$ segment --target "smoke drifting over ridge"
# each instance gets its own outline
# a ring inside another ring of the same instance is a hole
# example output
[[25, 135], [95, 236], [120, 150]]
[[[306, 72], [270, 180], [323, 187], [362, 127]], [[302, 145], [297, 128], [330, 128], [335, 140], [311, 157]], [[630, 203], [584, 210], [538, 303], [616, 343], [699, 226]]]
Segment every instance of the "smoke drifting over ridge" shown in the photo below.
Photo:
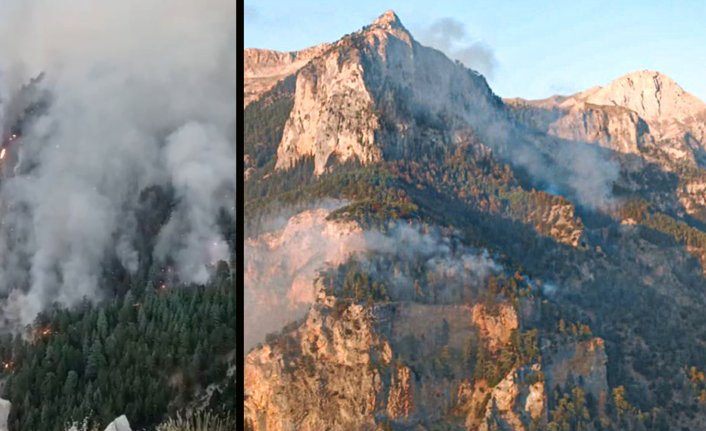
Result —
[[314, 202], [309, 209], [293, 214], [284, 212], [272, 217], [265, 223], [267, 232], [245, 242], [244, 306], [245, 350], [264, 339], [266, 334], [281, 329], [284, 325], [305, 315], [315, 298], [314, 279], [319, 270], [326, 264], [341, 265], [350, 255], [367, 250], [365, 234], [356, 223], [341, 223], [327, 222], [326, 218], [330, 211], [343, 205], [341, 201]]
[[502, 138], [511, 145], [499, 149], [509, 160], [527, 170], [535, 182], [542, 185], [544, 190], [552, 194], [567, 196], [579, 204], [593, 210], [607, 210], [616, 204], [616, 199], [613, 193], [613, 185], [618, 180], [620, 168], [618, 162], [610, 158], [605, 151], [596, 145], [580, 142], [562, 142], [546, 135], [536, 142], [523, 137], [529, 135], [528, 131], [521, 129], [514, 131], [514, 139]]
[[279, 330], [288, 323], [302, 318], [316, 299], [315, 280], [321, 270], [343, 264], [353, 256], [366, 272], [385, 284], [392, 301], [414, 301], [415, 281], [409, 275], [391, 268], [380, 261], [380, 257], [407, 263], [417, 262], [424, 269], [428, 283], [434, 286], [437, 293], [433, 300], [440, 303], [468, 300], [464, 295], [469, 285], [475, 286], [490, 274], [501, 269], [487, 254], [461, 245], [433, 230], [425, 231], [421, 226], [399, 223], [385, 232], [374, 230], [363, 230], [356, 222], [327, 221], [326, 216], [334, 209], [343, 205], [341, 201], [314, 202], [309, 209], [293, 214], [272, 216], [268, 232], [245, 242], [245, 351], [265, 339], [266, 334]]
[[157, 184], [173, 190], [177, 204], [167, 225], [160, 231], [154, 255], [158, 259], [173, 258], [182, 281], [203, 283], [208, 277], [211, 262], [228, 259], [230, 253], [216, 223], [219, 211], [225, 210], [234, 216], [236, 71], [235, 28], [236, 6], [233, 1], [133, 0], [118, 2], [5, 0], [0, 6], [0, 124], [14, 123], [17, 107], [27, 105], [18, 90], [43, 71], [45, 78], [37, 85], [51, 97], [48, 108], [22, 131], [22, 137], [10, 148], [17, 166], [3, 165], [0, 193], [0, 294], [10, 295], [1, 312], [12, 323], [28, 323], [51, 302], [71, 305], [85, 296], [97, 297], [102, 265], [107, 257], [115, 254], [128, 272], [137, 269], [135, 240], [138, 235], [135, 216], [141, 190]]
[[451, 17], [446, 17], [434, 21], [429, 27], [420, 30], [418, 40], [423, 44], [433, 47], [442, 51], [451, 58], [459, 61], [468, 67], [476, 70], [488, 77], [493, 77], [497, 65], [497, 61], [493, 50], [487, 45], [481, 42], [472, 40], [463, 23]]

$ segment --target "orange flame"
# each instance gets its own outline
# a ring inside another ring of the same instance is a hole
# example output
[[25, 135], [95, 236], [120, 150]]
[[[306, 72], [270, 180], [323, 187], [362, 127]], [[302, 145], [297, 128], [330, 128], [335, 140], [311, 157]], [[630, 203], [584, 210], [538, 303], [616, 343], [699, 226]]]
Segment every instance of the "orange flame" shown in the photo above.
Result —
[[52, 329], [49, 327], [44, 327], [42, 328], [38, 328], [36, 332], [36, 334], [42, 337], [46, 337], [52, 334]]

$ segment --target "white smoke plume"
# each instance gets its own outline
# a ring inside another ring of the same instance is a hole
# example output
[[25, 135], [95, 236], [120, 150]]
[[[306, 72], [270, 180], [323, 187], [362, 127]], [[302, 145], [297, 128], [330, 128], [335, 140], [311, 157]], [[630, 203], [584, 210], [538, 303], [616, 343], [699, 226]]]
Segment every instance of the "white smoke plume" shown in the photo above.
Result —
[[101, 265], [107, 255], [116, 255], [128, 272], [137, 269], [135, 209], [140, 191], [154, 184], [171, 188], [178, 202], [166, 227], [159, 234], [155, 258], [172, 258], [183, 281], [204, 283], [215, 260], [227, 258], [229, 253], [216, 223], [219, 210], [234, 212], [235, 185], [236, 33], [236, 3], [229, 0], [132, 0], [105, 2], [82, 0], [6, 0], [0, 3], [0, 123], [8, 127], [27, 103], [19, 89], [42, 72], [45, 78], [36, 85], [50, 95], [48, 106], [34, 122], [24, 124], [21, 137], [8, 147], [8, 158], [3, 161], [0, 189], [0, 293], [10, 296], [1, 313], [8, 322], [27, 323], [53, 301], [69, 306], [85, 297], [98, 297]]
[[280, 329], [286, 324], [304, 316], [315, 297], [313, 282], [318, 272], [325, 264], [338, 265], [344, 262], [350, 255], [367, 249], [364, 232], [354, 223], [336, 223], [325, 220], [330, 211], [344, 204], [340, 202], [330, 201], [312, 204], [312, 208], [295, 214], [274, 215], [261, 227], [268, 232], [245, 241], [244, 341], [246, 350], [265, 338], [266, 334]]
[[164, 260], [172, 250], [176, 250], [176, 260], [180, 278], [203, 284], [208, 281], [209, 273], [205, 264], [214, 264], [220, 260], [228, 261], [229, 247], [217, 229], [215, 215], [224, 203], [232, 196], [229, 192], [232, 183], [224, 180], [232, 177], [235, 157], [234, 149], [228, 140], [213, 126], [207, 127], [198, 123], [189, 123], [168, 137], [164, 150], [165, 164], [172, 175], [171, 181], [180, 203], [176, 212], [162, 231], [156, 249], [157, 257]]
[[550, 282], [546, 282], [541, 285], [541, 290], [544, 296], [551, 297], [556, 293], [558, 289], [556, 285]]
[[530, 143], [522, 137], [522, 133], [530, 134], [528, 130], [521, 130], [515, 139], [509, 149], [504, 149], [514, 163], [526, 169], [533, 179], [544, 185], [543, 190], [556, 195], [562, 195], [572, 198], [575, 202], [592, 210], [608, 210], [617, 203], [613, 192], [613, 186], [619, 178], [620, 168], [618, 162], [610, 158], [603, 149], [597, 146], [581, 142], [558, 142], [552, 137], [544, 136], [542, 141]]
[[387, 267], [380, 267], [366, 257], [368, 253], [395, 256], [397, 260], [407, 262], [420, 262], [430, 283], [435, 286], [436, 302], [459, 301], [463, 287], [478, 285], [479, 281], [500, 269], [488, 255], [459, 245], [436, 232], [427, 232], [417, 225], [398, 224], [386, 232], [362, 229], [354, 222], [337, 222], [325, 220], [329, 213], [344, 202], [330, 202], [314, 204], [314, 208], [290, 216], [273, 217], [273, 230], [245, 242], [245, 351], [264, 340], [266, 334], [280, 330], [283, 326], [304, 316], [316, 298], [314, 281], [321, 270], [328, 266], [336, 266], [345, 262], [353, 255], [374, 277], [385, 281], [392, 300], [414, 300], [415, 282], [405, 274]]
[[487, 77], [492, 78], [497, 66], [497, 60], [491, 47], [484, 43], [471, 38], [462, 22], [450, 17], [446, 17], [437, 20], [427, 27], [418, 31], [418, 40], [423, 44], [433, 47], [442, 51], [451, 58], [459, 61], [468, 67], [478, 71]]
[[398, 268], [389, 266], [386, 259], [382, 261], [361, 256], [359, 259], [367, 271], [379, 279], [385, 280], [390, 298], [397, 301], [418, 300], [434, 303], [458, 303], [476, 300], [478, 290], [488, 275], [499, 271], [501, 267], [495, 263], [485, 250], [477, 250], [463, 245], [452, 235], [444, 235], [436, 229], [414, 224], [399, 223], [387, 232], [370, 231], [366, 232], [368, 250], [393, 261], [411, 264], [420, 269], [430, 292], [420, 299], [415, 289], [415, 280]]

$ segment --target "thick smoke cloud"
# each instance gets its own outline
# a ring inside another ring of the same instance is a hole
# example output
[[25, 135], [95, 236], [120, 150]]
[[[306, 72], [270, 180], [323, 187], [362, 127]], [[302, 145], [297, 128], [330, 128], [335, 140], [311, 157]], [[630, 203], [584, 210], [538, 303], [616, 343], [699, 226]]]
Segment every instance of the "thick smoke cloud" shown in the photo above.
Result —
[[376, 257], [391, 258], [398, 262], [413, 263], [423, 269], [427, 282], [433, 287], [435, 298], [426, 299], [439, 303], [451, 303], [464, 300], [464, 289], [477, 285], [490, 274], [501, 269], [488, 255], [461, 245], [435, 231], [426, 231], [417, 225], [398, 224], [384, 233], [376, 230], [363, 230], [355, 223], [326, 221], [327, 214], [344, 203], [331, 201], [290, 216], [284, 214], [273, 218], [270, 225], [277, 228], [245, 242], [245, 351], [264, 340], [266, 334], [280, 330], [283, 326], [304, 316], [316, 298], [315, 280], [321, 270], [328, 266], [336, 266], [346, 262], [352, 255], [374, 279], [384, 281], [391, 299], [399, 301], [415, 300], [415, 281], [405, 271], [398, 271], [384, 264]]
[[[549, 135], [544, 131], [532, 129], [516, 119], [511, 111], [498, 100], [483, 94], [487, 82], [480, 80], [466, 82], [453, 74], [445, 75], [441, 69], [432, 73], [448, 80], [449, 90], [445, 92], [444, 84], [437, 86], [437, 91], [428, 92], [429, 83], [421, 82], [411, 88], [419, 92], [413, 102], [415, 107], [421, 112], [428, 109], [427, 115], [432, 118], [453, 112], [474, 129], [485, 144], [492, 148], [499, 158], [527, 171], [535, 184], [545, 189], [553, 189], [575, 200], [580, 204], [591, 209], [601, 209], [613, 204], [612, 188], [619, 175], [619, 165], [613, 162], [597, 146], [582, 142], [562, 141]], [[462, 60], [466, 65], [487, 75], [492, 74], [496, 61], [490, 49], [470, 40], [462, 23], [452, 18], [444, 18], [417, 32], [419, 41], [440, 49], [450, 57]], [[424, 61], [418, 59], [418, 64], [428, 67]], [[438, 82], [446, 82], [441, 77]]]
[[0, 189], [0, 290], [10, 296], [2, 312], [9, 323], [28, 323], [53, 300], [66, 305], [98, 296], [102, 265], [107, 257], [115, 254], [129, 272], [137, 268], [135, 213], [140, 192], [153, 184], [172, 189], [178, 202], [169, 222], [159, 234], [155, 259], [172, 258], [183, 281], [204, 283], [215, 260], [228, 258], [229, 252], [216, 223], [219, 211], [226, 210], [234, 216], [236, 75], [235, 2], [224, 0], [128, 0], [119, 2], [7, 0], [0, 3], [0, 122], [7, 128], [27, 103], [20, 87], [43, 72], [45, 78], [36, 86], [50, 95], [47, 109], [31, 123], [25, 125], [21, 138], [9, 147], [10, 157], [3, 162]]
[[421, 30], [418, 34], [418, 39], [421, 43], [438, 49], [442, 51], [451, 58], [459, 61], [468, 67], [478, 71], [487, 77], [492, 78], [497, 65], [497, 61], [493, 51], [488, 45], [478, 41], [474, 41], [468, 33], [464, 24], [454, 18], [446, 17], [433, 22], [429, 27]]
[[[372, 254], [358, 258], [366, 270], [377, 279], [385, 281], [390, 299], [396, 301], [404, 301], [421, 300], [425, 302], [453, 304], [472, 301], [476, 299], [483, 280], [489, 275], [501, 269], [486, 252], [464, 246], [454, 236], [444, 235], [436, 229], [412, 224], [399, 223], [387, 232], [370, 231], [366, 232], [367, 248]], [[415, 287], [415, 277], [424, 277], [427, 292], [420, 297]], [[417, 268], [422, 273], [414, 274], [390, 266], [392, 262]]]
[[[556, 165], [565, 167], [568, 171], [563, 177], [563, 181], [559, 181], [559, 178], [555, 178], [556, 183], [565, 184], [567, 189], [585, 206], [592, 209], [601, 209], [605, 210], [611, 207], [615, 202], [612, 189], [619, 176], [619, 167], [618, 163], [601, 154], [601, 148], [580, 143], [571, 145], [561, 145], [554, 154]], [[555, 176], [560, 177], [561, 172], [555, 172]]]
[[288, 323], [304, 316], [315, 298], [313, 282], [319, 270], [326, 264], [338, 265], [344, 262], [350, 255], [368, 249], [364, 233], [356, 224], [327, 222], [326, 218], [330, 211], [342, 206], [342, 201], [330, 201], [313, 203], [311, 208], [294, 214], [283, 210], [281, 214], [273, 215], [261, 225], [260, 230], [267, 232], [245, 241], [244, 341], [246, 350], [264, 339], [265, 335], [278, 330]]
[[[524, 167], [542, 189], [552, 194], [567, 196], [582, 206], [594, 210], [608, 210], [617, 203], [612, 189], [620, 174], [620, 166], [600, 147], [586, 143], [564, 141], [545, 135], [535, 141], [527, 139], [532, 132], [521, 128], [515, 131], [514, 138], [503, 137], [504, 143], [509, 141], [510, 145], [499, 148], [500, 152], [517, 165]], [[502, 142], [500, 139], [493, 141], [492, 138], [489, 142]]]
[[189, 123], [168, 137], [163, 153], [165, 166], [172, 175], [171, 181], [179, 202], [175, 213], [162, 231], [156, 249], [157, 257], [164, 261], [172, 250], [176, 250], [175, 258], [180, 278], [204, 284], [208, 281], [209, 273], [205, 263], [215, 264], [220, 260], [227, 261], [229, 256], [228, 245], [219, 233], [214, 216], [225, 202], [233, 196], [228, 191], [233, 184], [223, 180], [233, 176], [234, 149], [229, 141], [213, 126], [208, 127], [198, 123]]

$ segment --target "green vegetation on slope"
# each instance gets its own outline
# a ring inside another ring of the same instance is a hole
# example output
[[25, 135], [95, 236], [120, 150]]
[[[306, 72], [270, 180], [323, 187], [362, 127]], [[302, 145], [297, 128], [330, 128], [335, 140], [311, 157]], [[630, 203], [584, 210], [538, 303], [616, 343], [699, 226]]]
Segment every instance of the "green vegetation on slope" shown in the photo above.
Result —
[[[225, 380], [234, 338], [234, 293], [226, 266], [212, 285], [204, 287], [191, 286], [156, 289], [149, 287], [137, 292], [130, 292], [121, 299], [109, 300], [94, 306], [88, 303], [71, 310], [53, 310], [38, 316], [30, 341], [9, 334], [0, 339], [0, 357], [8, 366], [4, 373], [8, 378], [3, 395], [14, 404], [9, 421], [11, 429], [32, 431], [63, 430], [62, 424], [79, 422], [88, 417], [91, 425], [98, 424], [104, 426], [117, 416], [125, 413], [134, 427], [154, 425], [161, 422], [167, 412], [173, 413], [188, 404], [197, 390]], [[229, 409], [228, 397], [221, 397], [220, 408]]]

